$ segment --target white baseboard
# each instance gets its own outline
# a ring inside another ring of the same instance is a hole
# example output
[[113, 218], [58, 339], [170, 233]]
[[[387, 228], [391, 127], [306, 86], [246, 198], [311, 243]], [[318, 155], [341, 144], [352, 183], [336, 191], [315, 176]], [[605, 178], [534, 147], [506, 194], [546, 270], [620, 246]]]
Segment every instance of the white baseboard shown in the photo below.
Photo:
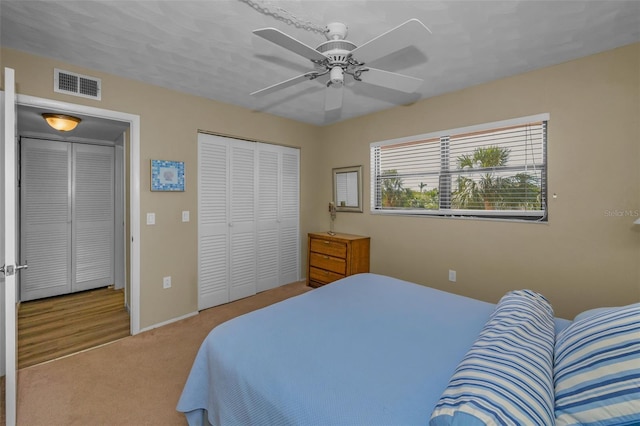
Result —
[[173, 323], [199, 314], [199, 313], [200, 312], [196, 311], [191, 313], [159, 323], [146, 327], [140, 330], [139, 333], [141, 333], [147, 331]]

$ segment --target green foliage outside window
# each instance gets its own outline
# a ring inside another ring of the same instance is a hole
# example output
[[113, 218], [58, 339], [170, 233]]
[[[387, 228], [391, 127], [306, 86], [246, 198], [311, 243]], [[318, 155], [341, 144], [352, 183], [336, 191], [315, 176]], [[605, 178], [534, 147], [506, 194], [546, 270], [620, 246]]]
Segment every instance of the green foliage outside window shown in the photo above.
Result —
[[463, 155], [458, 158], [457, 165], [460, 170], [477, 168], [486, 170], [479, 173], [480, 177], [473, 178], [462, 175], [458, 175], [456, 188], [452, 193], [452, 208], [459, 209], [504, 210], [533, 210], [541, 208], [540, 184], [535, 176], [521, 172], [511, 176], [505, 176], [498, 174], [499, 168], [507, 165], [510, 153], [509, 149], [493, 146], [475, 149], [472, 155]]
[[[521, 172], [511, 176], [498, 173], [500, 168], [507, 165], [510, 153], [509, 149], [492, 146], [475, 149], [471, 155], [461, 155], [457, 160], [458, 170], [479, 169], [479, 176], [464, 175], [458, 175], [451, 196], [451, 209], [498, 210], [532, 210], [541, 209], [541, 191], [539, 179], [527, 173]], [[381, 173], [381, 199], [383, 208], [418, 209], [439, 210], [439, 192], [438, 188], [427, 189], [427, 185], [422, 182], [418, 184], [418, 190], [405, 187], [403, 180], [396, 170], [386, 170]]]
[[417, 191], [404, 187], [403, 179], [398, 176], [397, 170], [388, 170], [383, 172], [381, 176], [382, 182], [382, 206], [386, 208], [432, 209], [437, 211], [439, 204], [439, 192], [437, 187], [427, 191], [427, 185], [421, 182], [418, 186], [419, 190]]

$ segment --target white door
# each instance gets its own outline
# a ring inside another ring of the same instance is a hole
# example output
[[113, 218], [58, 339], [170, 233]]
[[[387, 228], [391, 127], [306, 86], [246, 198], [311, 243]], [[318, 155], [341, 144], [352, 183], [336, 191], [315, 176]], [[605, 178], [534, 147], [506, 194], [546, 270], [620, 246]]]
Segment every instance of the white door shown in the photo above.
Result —
[[261, 143], [258, 147], [258, 200], [259, 208], [257, 214], [257, 240], [258, 256], [257, 260], [258, 272], [257, 291], [261, 292], [282, 285], [279, 281], [279, 261], [280, 245], [279, 230], [280, 178], [280, 154], [276, 146]]
[[257, 292], [263, 291], [300, 280], [299, 279], [299, 149], [259, 143], [258, 148], [258, 194], [257, 225], [258, 273]]
[[32, 266], [22, 274], [20, 282], [20, 300], [24, 301], [70, 293], [71, 289], [71, 193], [72, 189], [70, 143], [63, 142], [24, 138], [21, 141], [21, 242], [21, 258], [28, 261]]
[[280, 230], [280, 254], [279, 262], [280, 268], [279, 285], [295, 282], [300, 280], [300, 242], [299, 219], [299, 167], [300, 149], [285, 148], [282, 154], [280, 212], [279, 218]]
[[25, 301], [97, 288], [114, 284], [114, 147], [38, 139], [21, 138], [21, 259], [24, 264], [27, 260], [33, 265], [21, 277], [20, 301]]
[[230, 155], [229, 233], [230, 245], [230, 281], [229, 296], [232, 301], [256, 294], [256, 253], [255, 218], [256, 202], [255, 198], [256, 186], [255, 159], [256, 143], [235, 140], [231, 142]]
[[212, 135], [198, 134], [198, 203], [198, 306], [200, 310], [256, 294], [256, 228], [255, 221], [256, 199], [256, 176], [255, 143], [230, 139]]
[[72, 150], [73, 157], [72, 220], [72, 291], [74, 292], [107, 286], [114, 284], [114, 270], [115, 198], [114, 174], [115, 154], [114, 147], [83, 144], [74, 144]]
[[198, 141], [198, 310], [204, 309], [229, 302], [228, 279], [228, 234], [229, 230], [228, 213], [228, 144], [211, 135], [198, 134]]
[[4, 320], [5, 342], [4, 350], [5, 356], [5, 389], [6, 395], [5, 408], [6, 425], [12, 426], [16, 424], [16, 396], [17, 392], [16, 355], [16, 282], [16, 215], [16, 173], [15, 169], [16, 149], [15, 130], [16, 126], [15, 101], [15, 77], [13, 69], [4, 68], [4, 86], [5, 90], [3, 106], [3, 135], [4, 167], [3, 212], [4, 220], [2, 224], [4, 239], [3, 243], [4, 249], [2, 262], [4, 275]]

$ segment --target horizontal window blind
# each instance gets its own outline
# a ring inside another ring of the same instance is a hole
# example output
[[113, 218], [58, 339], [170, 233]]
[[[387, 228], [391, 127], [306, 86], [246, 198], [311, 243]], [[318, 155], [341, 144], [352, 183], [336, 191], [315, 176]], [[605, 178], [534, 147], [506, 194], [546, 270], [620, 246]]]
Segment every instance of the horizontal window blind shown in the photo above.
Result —
[[529, 117], [434, 133], [408, 138], [371, 144], [371, 171], [372, 213], [419, 214], [450, 216], [481, 216], [520, 219], [546, 220], [546, 141], [548, 113]]

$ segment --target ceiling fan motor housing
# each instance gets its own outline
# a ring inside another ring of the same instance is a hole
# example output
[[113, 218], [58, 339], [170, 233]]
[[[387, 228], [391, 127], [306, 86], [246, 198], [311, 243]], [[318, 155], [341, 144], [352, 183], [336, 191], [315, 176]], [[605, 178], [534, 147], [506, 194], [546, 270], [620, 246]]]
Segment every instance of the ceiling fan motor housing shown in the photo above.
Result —
[[316, 49], [319, 52], [325, 55], [329, 60], [329, 65], [335, 66], [336, 65], [347, 65], [350, 53], [350, 52], [356, 48], [355, 44], [346, 40], [330, 40], [319, 45]]

